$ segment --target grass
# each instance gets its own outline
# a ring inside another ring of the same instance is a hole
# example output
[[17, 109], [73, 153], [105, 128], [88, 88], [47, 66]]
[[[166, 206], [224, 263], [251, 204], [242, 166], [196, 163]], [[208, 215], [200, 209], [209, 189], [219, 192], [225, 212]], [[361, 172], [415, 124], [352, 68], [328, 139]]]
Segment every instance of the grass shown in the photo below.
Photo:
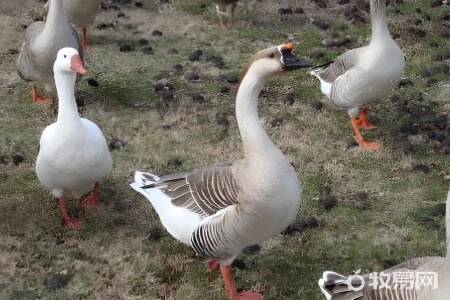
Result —
[[[345, 47], [327, 49], [321, 45], [324, 38], [347, 37], [361, 45], [368, 41], [370, 27], [366, 24], [349, 24], [343, 14], [344, 7], [330, 2], [328, 10], [319, 10], [314, 3], [287, 0], [256, 5], [242, 0], [238, 6], [236, 26], [226, 32], [220, 31], [214, 9], [209, 1], [190, 0], [161, 4], [143, 0], [144, 8], [123, 5], [124, 18], [117, 18], [117, 10], [102, 11], [87, 35], [90, 43], [84, 56], [88, 73], [77, 86], [77, 98], [85, 104], [80, 110], [81, 115], [96, 122], [109, 140], [120, 139], [125, 143], [122, 148], [113, 150], [114, 171], [101, 182], [100, 193], [101, 206], [96, 212], [81, 208], [78, 201], [68, 201], [69, 214], [80, 218], [85, 226], [79, 231], [63, 230], [58, 205], [39, 183], [34, 171], [40, 132], [56, 118], [51, 107], [31, 103], [29, 93], [30, 85], [15, 75], [15, 55], [2, 55], [2, 78], [7, 79], [0, 90], [0, 132], [0, 299], [227, 299], [219, 272], [206, 270], [204, 261], [196, 257], [191, 249], [173, 239], [163, 228], [156, 213], [145, 200], [128, 187], [136, 169], [158, 173], [179, 172], [239, 158], [241, 144], [234, 114], [235, 85], [225, 80], [231, 75], [238, 75], [250, 56], [263, 48], [292, 40], [297, 44], [294, 52], [307, 57], [312, 49], [322, 49], [325, 55], [314, 62], [323, 63], [346, 51]], [[350, 146], [354, 139], [347, 113], [331, 108], [320, 91], [318, 82], [303, 69], [269, 80], [259, 103], [260, 118], [270, 136], [295, 165], [303, 190], [298, 219], [315, 215], [321, 226], [288, 236], [280, 235], [263, 243], [258, 253], [240, 255], [247, 268], [233, 271], [236, 287], [262, 292], [266, 299], [323, 299], [316, 282], [324, 270], [333, 270], [347, 275], [360, 268], [363, 272], [380, 271], [394, 264], [419, 256], [442, 256], [445, 252], [444, 217], [433, 217], [438, 226], [435, 230], [416, 224], [415, 219], [431, 215], [433, 204], [444, 201], [448, 186], [449, 163], [447, 156], [433, 151], [433, 144], [424, 130], [412, 135], [401, 130], [413, 126], [426, 126], [439, 114], [448, 114], [449, 74], [435, 74], [436, 84], [430, 86], [421, 75], [422, 69], [449, 61], [432, 62], [432, 55], [450, 48], [450, 43], [438, 26], [446, 6], [430, 8], [430, 0], [419, 2], [406, 1], [388, 7], [389, 26], [407, 57], [406, 77], [414, 84], [397, 87], [389, 98], [372, 105], [370, 117], [379, 127], [362, 133], [367, 139], [383, 142], [383, 148], [375, 152]], [[4, 22], [11, 27], [11, 38], [2, 32], [1, 54], [12, 48], [19, 49], [24, 30], [19, 24], [31, 23], [31, 11], [39, 11], [37, 1], [27, 0], [30, 12], [20, 15], [13, 11], [5, 14]], [[411, 15], [418, 7], [432, 19], [417, 26], [428, 34], [421, 38], [408, 31], [414, 21]], [[320, 204], [321, 188], [328, 185], [338, 202], [335, 208], [327, 210]], [[164, 103], [153, 85], [159, 82], [173, 85], [174, 99]], [[66, 286], [56, 289], [48, 288], [48, 280], [66, 274], [72, 276]], [[326, 32], [311, 24], [309, 16], [329, 20], [331, 27]], [[280, 16], [278, 8], [302, 6], [306, 13]], [[155, 52], [151, 56], [141, 53], [137, 40], [145, 37]], [[226, 65], [220, 69], [205, 60], [208, 55], [223, 56]], [[200, 61], [191, 62], [186, 58], [195, 48], [204, 51]], [[125, 40], [136, 48], [130, 52], [119, 52], [119, 44]], [[296, 95], [293, 105], [284, 104], [281, 100], [288, 92]], [[282, 117], [285, 121], [280, 128], [271, 128], [270, 120]], [[112, 22], [116, 27], [99, 30], [95, 24]], [[184, 75], [196, 71], [201, 79], [191, 82]], [[191, 97], [201, 93], [206, 101], [196, 103]], [[96, 89], [86, 83], [92, 77], [100, 84]], [[155, 28], [164, 32], [160, 38], [150, 35]], [[418, 163], [429, 167], [427, 172], [416, 171]], [[415, 107], [424, 112], [415, 117], [409, 113]], [[325, 103], [321, 111], [311, 106], [318, 101]], [[23, 157], [22, 163], [13, 164], [15, 154]], [[228, 119], [229, 125], [217, 124], [217, 118]], [[220, 93], [221, 86], [230, 86], [230, 93]], [[428, 47], [431, 42], [438, 42], [439, 48]], [[180, 73], [174, 70], [175, 63], [182, 66]], [[181, 161], [180, 165], [168, 163], [174, 159]], [[173, 47], [179, 54], [167, 54]], [[155, 230], [162, 237], [153, 239]]]

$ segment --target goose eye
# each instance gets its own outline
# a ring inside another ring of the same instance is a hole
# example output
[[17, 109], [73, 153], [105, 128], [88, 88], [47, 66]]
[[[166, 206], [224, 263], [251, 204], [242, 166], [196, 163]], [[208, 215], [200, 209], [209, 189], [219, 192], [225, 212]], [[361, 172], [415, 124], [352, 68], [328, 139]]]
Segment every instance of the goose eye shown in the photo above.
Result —
[[66, 58], [66, 55], [64, 55], [64, 58]]
[[276, 54], [272, 53], [268, 56], [271, 58], [273, 58], [275, 55]]

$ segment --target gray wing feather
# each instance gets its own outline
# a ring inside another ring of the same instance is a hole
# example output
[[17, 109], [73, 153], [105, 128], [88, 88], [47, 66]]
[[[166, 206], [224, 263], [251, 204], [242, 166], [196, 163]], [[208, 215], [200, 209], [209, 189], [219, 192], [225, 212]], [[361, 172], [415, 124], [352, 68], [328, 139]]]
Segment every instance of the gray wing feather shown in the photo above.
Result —
[[318, 76], [323, 80], [330, 83], [334, 82], [337, 78], [346, 72], [350, 69], [354, 67], [357, 61], [360, 48], [356, 48], [358, 49], [353, 49], [346, 52], [336, 58], [335, 61], [327, 65], [321, 70], [318, 72]]
[[204, 217], [212, 215], [220, 210], [237, 203], [237, 198], [239, 187], [235, 179], [231, 170], [231, 164], [223, 164], [196, 170], [189, 173], [172, 174], [164, 176], [157, 182], [156, 186], [161, 189], [164, 193], [172, 199], [172, 204], [176, 206], [186, 208]]

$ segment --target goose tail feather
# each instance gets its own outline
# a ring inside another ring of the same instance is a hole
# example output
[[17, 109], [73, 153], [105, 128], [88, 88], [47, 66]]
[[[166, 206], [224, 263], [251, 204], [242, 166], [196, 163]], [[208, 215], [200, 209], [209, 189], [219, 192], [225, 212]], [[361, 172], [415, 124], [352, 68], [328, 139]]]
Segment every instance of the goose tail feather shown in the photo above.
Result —
[[363, 294], [362, 292], [363, 288], [362, 284], [365, 284], [358, 278], [362, 276], [351, 276], [347, 277], [337, 273], [330, 271], [324, 271], [322, 278], [317, 282], [320, 288], [328, 300], [358, 300], [362, 299]]

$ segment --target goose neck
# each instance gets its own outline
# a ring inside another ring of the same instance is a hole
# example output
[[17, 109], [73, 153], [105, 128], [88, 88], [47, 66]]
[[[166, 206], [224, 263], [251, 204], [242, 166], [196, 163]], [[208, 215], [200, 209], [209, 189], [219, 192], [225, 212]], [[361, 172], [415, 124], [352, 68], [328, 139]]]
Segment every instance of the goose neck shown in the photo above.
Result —
[[239, 87], [236, 99], [236, 117], [243, 145], [244, 155], [244, 159], [248, 159], [252, 157], [258, 156], [258, 154], [265, 155], [271, 148], [276, 148], [268, 136], [259, 119], [257, 108], [258, 104], [258, 96], [264, 85], [266, 80], [260, 76], [251, 72], [248, 72], [243, 79]]
[[67, 72], [55, 72], [55, 80], [59, 102], [58, 103], [58, 112], [57, 123], [66, 123], [81, 122], [78, 112], [78, 110], [74, 94], [74, 89], [76, 78], [76, 74]]
[[63, 4], [63, 0], [50, 0], [48, 13], [46, 21], [40, 38], [41, 40], [46, 38], [51, 39], [52, 43], [55, 35], [54, 33], [62, 27], [60, 26], [65, 26], [69, 25], [67, 19]]
[[380, 39], [384, 41], [387, 39], [391, 39], [387, 24], [386, 11], [386, 0], [371, 0], [370, 3], [371, 23], [372, 31], [372, 35], [371, 42], [378, 42]]

